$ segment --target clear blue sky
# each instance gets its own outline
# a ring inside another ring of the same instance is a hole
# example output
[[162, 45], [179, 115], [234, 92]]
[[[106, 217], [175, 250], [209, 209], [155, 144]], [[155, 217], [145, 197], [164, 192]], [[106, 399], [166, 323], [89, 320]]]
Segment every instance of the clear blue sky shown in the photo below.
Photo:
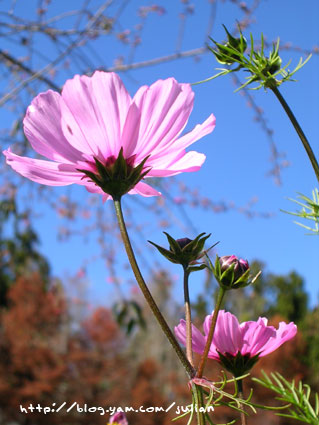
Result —
[[[194, 109], [187, 130], [205, 120], [212, 111], [216, 115], [217, 123], [215, 131], [197, 143], [194, 149], [207, 155], [207, 159], [200, 172], [181, 175], [175, 178], [194, 189], [199, 188], [201, 194], [217, 202], [223, 200], [242, 206], [254, 198], [259, 199], [252, 211], [274, 213], [271, 219], [258, 218], [249, 219], [236, 211], [217, 214], [192, 208], [187, 212], [197, 230], [212, 233], [212, 243], [219, 240], [218, 255], [236, 254], [249, 260], [258, 259], [264, 261], [271, 272], [285, 274], [294, 269], [305, 278], [307, 289], [312, 296], [312, 305], [318, 296], [319, 282], [318, 262], [319, 254], [319, 236], [305, 236], [305, 231], [292, 223], [293, 217], [282, 213], [279, 209], [292, 210], [296, 207], [285, 198], [296, 197], [297, 191], [309, 195], [317, 182], [297, 136], [279, 104], [272, 94], [261, 91], [253, 93], [258, 104], [264, 111], [269, 127], [273, 128], [278, 150], [286, 153], [290, 166], [282, 171], [282, 186], [276, 186], [272, 178], [267, 175], [272, 166], [267, 138], [260, 125], [253, 120], [254, 112], [246, 106], [246, 100], [236, 92], [229, 76], [202, 85], [194, 86], [195, 96]], [[309, 0], [302, 5], [298, 0], [269, 0], [262, 3], [255, 13], [256, 21], [250, 28], [257, 40], [262, 31], [269, 42], [280, 36], [283, 44], [287, 42], [305, 49], [310, 49], [319, 44], [319, 4], [317, 0]], [[86, 257], [93, 257], [99, 251], [94, 238], [84, 244], [79, 237], [61, 245], [56, 239], [57, 228], [62, 223], [44, 203], [34, 206], [37, 214], [42, 214], [35, 224], [40, 235], [41, 250], [50, 260], [53, 274], [63, 278], [76, 272]], [[282, 92], [294, 111], [311, 143], [315, 153], [319, 156], [319, 98], [318, 55], [314, 55], [310, 61], [296, 76], [298, 83], [286, 83], [282, 88]], [[208, 77], [213, 74], [216, 63], [211, 55], [206, 54], [197, 62], [193, 58], [180, 60], [120, 74], [132, 95], [140, 85], [149, 84], [160, 78], [174, 77], [181, 82], [194, 82]], [[163, 16], [152, 16], [147, 22], [143, 35], [143, 43], [136, 51], [135, 62], [175, 53], [178, 30], [177, 18], [182, 9], [181, 2], [160, 1], [168, 12]], [[182, 46], [183, 51], [202, 46], [209, 8], [204, 1], [197, 8], [187, 24]], [[103, 304], [113, 299], [112, 286], [106, 283], [107, 272], [101, 260], [90, 263], [87, 269], [90, 282], [90, 299]], [[152, 240], [160, 244], [166, 244], [166, 238], [153, 223], [154, 218], [146, 211], [151, 200], [143, 199], [143, 209], [128, 197], [123, 201], [137, 211], [134, 220], [150, 224], [144, 227], [143, 238]], [[222, 24], [234, 29], [239, 10], [230, 3], [218, 3], [212, 37], [218, 41], [224, 38]], [[94, 60], [96, 66], [111, 66], [115, 56], [127, 53], [128, 49], [120, 43], [111, 39], [97, 42], [95, 46], [105, 63]], [[131, 1], [121, 20], [123, 29], [133, 27], [132, 22], [137, 23], [136, 7], [154, 2]], [[78, 2], [54, 2], [52, 14], [73, 9]], [[64, 80], [79, 71], [76, 63], [72, 63], [71, 68], [59, 76], [56, 83], [62, 85]], [[298, 61], [301, 53], [283, 52], [283, 58], [287, 61], [292, 58], [291, 69]], [[36, 1], [21, 2], [21, 15], [33, 14], [30, 4], [36, 5]], [[66, 189], [78, 200], [88, 195], [84, 188]], [[176, 238], [186, 236], [179, 227], [174, 225], [167, 230]], [[2, 10], [6, 10], [11, 1], [3, 1], [0, 6]], [[153, 251], [152, 258], [164, 264], [158, 254]], [[3, 122], [7, 120], [8, 112], [2, 109]], [[13, 54], [19, 54], [18, 49], [8, 45]], [[39, 49], [45, 48], [44, 41], [39, 38]], [[59, 195], [67, 191], [63, 188], [57, 188]], [[106, 203], [103, 208], [111, 210], [111, 203]], [[175, 274], [180, 272], [179, 268], [171, 268]], [[76, 224], [81, 227], [81, 217]], [[196, 236], [190, 232], [187, 236]]]

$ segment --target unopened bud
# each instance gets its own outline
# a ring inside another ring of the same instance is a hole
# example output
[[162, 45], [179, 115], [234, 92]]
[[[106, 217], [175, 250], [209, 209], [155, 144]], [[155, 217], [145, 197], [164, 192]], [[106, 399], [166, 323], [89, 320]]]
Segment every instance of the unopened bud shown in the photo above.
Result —
[[202, 263], [198, 266], [189, 267], [190, 265], [197, 264], [197, 260], [201, 258], [205, 254], [204, 247], [205, 242], [210, 236], [210, 234], [206, 235], [205, 233], [202, 233], [192, 240], [188, 238], [184, 238], [176, 239], [172, 238], [168, 233], [164, 232], [168, 240], [169, 245], [169, 249], [167, 249], [158, 245], [153, 242], [148, 241], [158, 249], [160, 253], [164, 256], [170, 261], [176, 264], [180, 264], [186, 269], [187, 267], [189, 271], [194, 271], [203, 269], [206, 265]]
[[249, 266], [248, 261], [243, 259], [240, 259], [234, 255], [229, 256], [225, 256], [221, 257], [216, 256], [215, 266], [213, 268], [213, 272], [215, 277], [218, 282], [223, 288], [227, 290], [232, 289], [237, 289], [248, 285], [254, 282], [258, 276], [259, 273], [252, 279]]
[[243, 55], [247, 47], [247, 43], [246, 39], [242, 34], [240, 30], [240, 37], [236, 38], [232, 36], [224, 25], [223, 25], [226, 32], [228, 41], [224, 44], [216, 42], [212, 39], [215, 44], [217, 48], [216, 51], [209, 47], [209, 48], [215, 56], [218, 62], [222, 64], [226, 64], [230, 65], [235, 62], [239, 62]]
[[192, 242], [192, 240], [186, 237], [184, 238], [176, 239], [176, 241], [182, 249], [191, 242]]
[[234, 265], [234, 279], [235, 281], [239, 279], [249, 268], [249, 265], [247, 260], [242, 259], [238, 259], [235, 255], [230, 255], [232, 256], [224, 256], [219, 259], [220, 264], [222, 273], [227, 270], [230, 266]]

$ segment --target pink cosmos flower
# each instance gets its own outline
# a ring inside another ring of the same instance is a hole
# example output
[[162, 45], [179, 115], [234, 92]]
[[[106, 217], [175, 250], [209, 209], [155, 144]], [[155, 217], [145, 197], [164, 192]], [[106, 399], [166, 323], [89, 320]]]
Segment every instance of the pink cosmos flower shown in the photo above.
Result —
[[[38, 183], [54, 186], [70, 185], [74, 183], [83, 185], [91, 192], [104, 194], [104, 200], [112, 197], [107, 194], [82, 171], [98, 174], [96, 159], [106, 167], [113, 165], [121, 150], [129, 170], [144, 162], [143, 171], [149, 170], [146, 177], [160, 177], [171, 176], [184, 172], [198, 171], [205, 160], [205, 155], [192, 151], [186, 152], [185, 148], [204, 136], [212, 132], [215, 126], [215, 118], [212, 113], [204, 123], [198, 125], [190, 132], [181, 136], [193, 107], [194, 94], [189, 84], [180, 84], [173, 78], [159, 80], [150, 86], [142, 86], [132, 99], [125, 88], [119, 76], [114, 73], [96, 71], [92, 77], [77, 75], [65, 83], [61, 94], [50, 90], [37, 96], [28, 108], [23, 122], [25, 134], [35, 151], [51, 161], [18, 156], [9, 149], [3, 152], [12, 168], [22, 175]], [[138, 182], [128, 189], [128, 193], [149, 196], [161, 195], [157, 191], [142, 181]]]
[[128, 425], [128, 422], [125, 414], [123, 413], [125, 412], [117, 412], [111, 416], [109, 420], [108, 425]]
[[[296, 335], [297, 329], [296, 325], [292, 321], [288, 324], [280, 321], [278, 330], [272, 326], [267, 326], [268, 320], [265, 318], [260, 318], [256, 321], [250, 321], [239, 324], [238, 319], [231, 313], [220, 310], [218, 316], [213, 339], [208, 356], [208, 358], [214, 359], [223, 363], [223, 365], [236, 375], [239, 376], [251, 368], [258, 359], [274, 351], [285, 342], [291, 339]], [[192, 324], [192, 349], [199, 354], [203, 353], [212, 317], [212, 314], [206, 317], [203, 325], [204, 335]], [[181, 320], [179, 325], [175, 329], [176, 338], [184, 345], [186, 345], [186, 324], [184, 320]]]

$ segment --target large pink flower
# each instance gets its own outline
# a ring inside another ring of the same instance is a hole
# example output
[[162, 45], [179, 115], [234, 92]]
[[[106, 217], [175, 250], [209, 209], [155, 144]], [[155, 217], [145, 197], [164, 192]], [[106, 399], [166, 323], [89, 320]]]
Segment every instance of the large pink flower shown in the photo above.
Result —
[[[237, 318], [231, 313], [220, 310], [218, 316], [213, 339], [208, 356], [208, 357], [222, 362], [227, 368], [238, 367], [238, 363], [243, 366], [243, 370], [239, 371], [238, 375], [244, 373], [251, 368], [257, 359], [266, 355], [274, 351], [284, 343], [292, 338], [296, 335], [297, 329], [296, 325], [292, 321], [288, 324], [280, 321], [278, 330], [272, 326], [267, 326], [268, 320], [265, 318], [260, 318], [256, 321], [251, 321], [239, 323]], [[212, 315], [206, 317], [203, 325], [204, 335], [192, 324], [192, 347], [194, 351], [201, 354], [203, 353], [209, 331]], [[186, 346], [186, 324], [184, 320], [181, 320], [179, 325], [175, 329], [175, 333], [179, 341]]]
[[[173, 78], [158, 81], [150, 86], [142, 86], [132, 99], [117, 74], [96, 71], [92, 77], [77, 75], [65, 83], [61, 94], [50, 90], [37, 96], [29, 106], [23, 123], [25, 134], [35, 151], [49, 159], [49, 161], [18, 156], [9, 149], [4, 152], [8, 164], [20, 174], [38, 183], [54, 186], [70, 185], [74, 183], [83, 185], [91, 192], [102, 193], [105, 199], [111, 198], [81, 170], [86, 170], [92, 173], [98, 173], [95, 158], [104, 165], [113, 164], [122, 147], [124, 157], [129, 167], [135, 167], [148, 157], [142, 170], [150, 170], [146, 177], [161, 177], [199, 170], [205, 159], [205, 155], [192, 151], [186, 152], [185, 149], [194, 142], [213, 131], [215, 124], [215, 117], [211, 114], [204, 123], [197, 126], [187, 134], [180, 136], [186, 125], [193, 107], [194, 94], [189, 84], [180, 84]], [[128, 193], [149, 196], [160, 195], [157, 191], [140, 180]]]

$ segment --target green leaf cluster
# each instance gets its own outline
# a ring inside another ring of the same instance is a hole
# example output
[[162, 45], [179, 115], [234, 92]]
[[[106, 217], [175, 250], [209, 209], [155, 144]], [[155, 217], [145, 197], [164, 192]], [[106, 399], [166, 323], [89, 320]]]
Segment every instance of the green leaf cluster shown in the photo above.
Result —
[[241, 70], [248, 72], [249, 74], [246, 78], [247, 81], [239, 87], [236, 91], [244, 88], [253, 83], [257, 82], [259, 84], [253, 88], [258, 89], [263, 87], [272, 89], [280, 85], [286, 81], [293, 81], [292, 76], [307, 63], [311, 56], [310, 54], [303, 62], [302, 57], [293, 71], [289, 71], [290, 60], [285, 66], [282, 66], [282, 60], [279, 54], [279, 38], [272, 48], [268, 55], [265, 54], [265, 43], [263, 34], [261, 34], [261, 44], [260, 49], [255, 49], [255, 43], [252, 35], [250, 35], [250, 51], [249, 55], [245, 55], [247, 43], [240, 30], [240, 37], [236, 38], [231, 35], [224, 25], [228, 41], [224, 43], [219, 43], [210, 38], [216, 44], [216, 49], [210, 46], [207, 47], [214, 55], [219, 63], [230, 65], [236, 65], [236, 68], [217, 68], [220, 72], [213, 76], [205, 80], [198, 82], [201, 83], [211, 80], [219, 76], [224, 75]]

